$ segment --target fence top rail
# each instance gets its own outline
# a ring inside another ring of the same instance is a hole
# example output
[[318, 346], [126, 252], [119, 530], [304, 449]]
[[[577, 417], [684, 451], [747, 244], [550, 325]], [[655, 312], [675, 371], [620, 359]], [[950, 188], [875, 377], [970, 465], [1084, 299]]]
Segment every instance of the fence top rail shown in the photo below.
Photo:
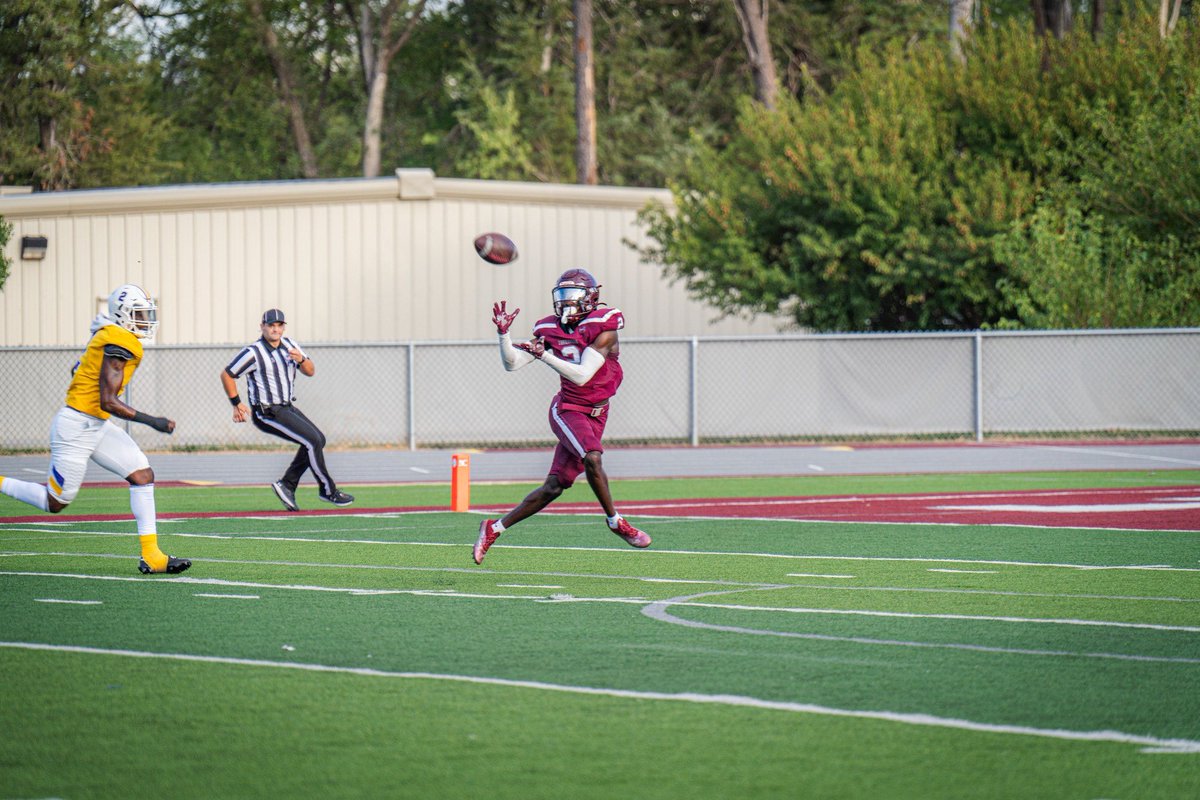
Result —
[[[990, 331], [986, 330], [941, 332], [853, 333], [831, 333], [642, 337], [626, 337], [628, 343], [651, 343], [760, 342], [907, 339], [959, 339], [1021, 337], [1139, 336], [1144, 335], [1200, 335], [1200, 328], [1133, 328], [1127, 329]], [[480, 347], [497, 345], [494, 339], [452, 340], [362, 341], [306, 342], [306, 348], [339, 349], [368, 349], [422, 347]], [[240, 348], [246, 345], [246, 341], [232, 342], [156, 344], [147, 343], [147, 349], [160, 351]], [[77, 352], [79, 345], [23, 345], [19, 346], [0, 346], [0, 352]]]

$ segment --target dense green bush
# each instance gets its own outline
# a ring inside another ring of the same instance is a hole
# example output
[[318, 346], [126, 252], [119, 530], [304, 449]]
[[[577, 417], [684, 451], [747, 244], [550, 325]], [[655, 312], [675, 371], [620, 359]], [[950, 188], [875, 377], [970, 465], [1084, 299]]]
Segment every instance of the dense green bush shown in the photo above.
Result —
[[11, 265], [4, 252], [12, 233], [12, 226], [0, 216], [0, 290], [2, 290], [6, 282]]
[[1043, 43], [1017, 24], [983, 30], [970, 45], [965, 66], [953, 61], [936, 42], [860, 57], [858, 68], [826, 95], [809, 93], [803, 103], [783, 102], [774, 114], [749, 104], [742, 106], [737, 135], [726, 149], [704, 148], [674, 187], [676, 210], [650, 209], [644, 216], [656, 243], [644, 253], [700, 296], [728, 313], [787, 312], [799, 326], [821, 330], [900, 330], [1016, 326], [1196, 324], [1198, 169], [1194, 155], [1200, 142], [1196, 95], [1200, 53], [1190, 29], [1162, 41], [1151, 24], [1132, 26], [1127, 34], [1096, 42], [1084, 35]]

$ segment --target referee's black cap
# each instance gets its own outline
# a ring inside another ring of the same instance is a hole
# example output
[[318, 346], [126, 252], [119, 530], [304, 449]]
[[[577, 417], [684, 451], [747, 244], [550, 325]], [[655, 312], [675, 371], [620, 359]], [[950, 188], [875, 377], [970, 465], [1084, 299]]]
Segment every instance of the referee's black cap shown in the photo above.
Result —
[[273, 308], [264, 312], [262, 319], [262, 324], [268, 324], [277, 322], [282, 323], [286, 322], [284, 313], [281, 309]]

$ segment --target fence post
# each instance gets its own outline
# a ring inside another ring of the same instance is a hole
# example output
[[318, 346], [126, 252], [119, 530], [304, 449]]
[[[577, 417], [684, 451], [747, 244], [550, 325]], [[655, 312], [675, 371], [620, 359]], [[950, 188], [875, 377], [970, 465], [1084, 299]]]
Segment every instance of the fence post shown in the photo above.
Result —
[[411, 452], [416, 450], [415, 413], [415, 343], [410, 341], [407, 346], [407, 392], [408, 396], [407, 411], [408, 437], [408, 448]]
[[699, 444], [698, 413], [698, 351], [699, 341], [697, 336], [692, 336], [690, 342], [690, 406], [689, 411], [690, 445], [696, 448]]
[[983, 339], [981, 331], [977, 330], [974, 335], [974, 399], [975, 421], [975, 435], [976, 441], [983, 442], [983, 381], [982, 348]]

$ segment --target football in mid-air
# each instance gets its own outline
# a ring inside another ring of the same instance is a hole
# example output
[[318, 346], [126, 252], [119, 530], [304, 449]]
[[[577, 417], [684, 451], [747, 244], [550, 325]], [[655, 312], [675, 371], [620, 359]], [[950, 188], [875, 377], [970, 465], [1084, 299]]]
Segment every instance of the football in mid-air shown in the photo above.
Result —
[[499, 265], [506, 264], [516, 259], [518, 255], [516, 244], [509, 237], [501, 233], [492, 232], [482, 234], [474, 239], [474, 247], [479, 256], [490, 263]]

